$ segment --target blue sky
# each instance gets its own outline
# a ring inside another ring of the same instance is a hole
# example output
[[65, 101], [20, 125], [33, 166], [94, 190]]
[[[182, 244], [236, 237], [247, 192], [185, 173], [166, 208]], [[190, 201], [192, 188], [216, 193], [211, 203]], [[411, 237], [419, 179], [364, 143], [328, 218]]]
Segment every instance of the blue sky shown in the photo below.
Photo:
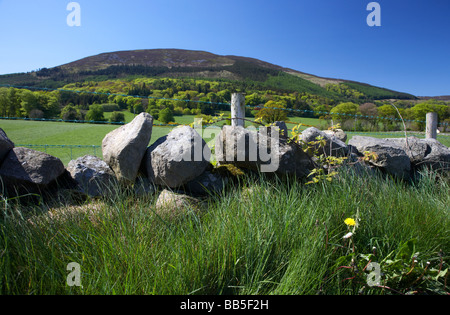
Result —
[[423, 96], [450, 95], [450, 0], [377, 0], [381, 7], [381, 27], [369, 27], [365, 21], [369, 13], [366, 8], [371, 0], [226, 0], [133, 0], [123, 1], [79, 0], [81, 8], [81, 27], [69, 27], [66, 22], [68, 0], [0, 0], [0, 74], [31, 71], [39, 68], [56, 66], [96, 54], [122, 50], [165, 48], [201, 50], [223, 55], [236, 55], [256, 58], [269, 62], [320, 76], [353, 80]]

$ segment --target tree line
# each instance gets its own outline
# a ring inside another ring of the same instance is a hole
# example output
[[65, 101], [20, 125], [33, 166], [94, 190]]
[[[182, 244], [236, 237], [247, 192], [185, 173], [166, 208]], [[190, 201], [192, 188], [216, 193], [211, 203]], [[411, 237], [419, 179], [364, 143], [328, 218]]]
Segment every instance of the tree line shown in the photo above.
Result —
[[[173, 121], [173, 115], [213, 115], [223, 111], [228, 111], [232, 93], [237, 92], [245, 93], [247, 117], [262, 117], [262, 108], [285, 108], [286, 117], [295, 116], [318, 118], [339, 123], [348, 129], [361, 130], [390, 130], [401, 129], [400, 123], [395, 119], [403, 118], [409, 120], [425, 121], [426, 112], [437, 111], [441, 123], [450, 123], [450, 105], [444, 101], [432, 100], [421, 102], [414, 100], [397, 100], [393, 102], [399, 112], [387, 101], [379, 100], [371, 102], [365, 102], [364, 94], [345, 84], [326, 86], [328, 90], [354, 98], [354, 101], [345, 101], [311, 93], [269, 88], [252, 82], [240, 82], [224, 80], [161, 78], [138, 78], [125, 80], [87, 81], [68, 84], [62, 90], [48, 91], [31, 91], [26, 89], [8, 88], [0, 88], [0, 117], [20, 117], [54, 119], [104, 121], [103, 115], [104, 111], [114, 111], [114, 120], [121, 120], [120, 112], [125, 110], [135, 114], [147, 111], [157, 119]], [[424, 127], [422, 123], [409, 124], [411, 129], [422, 130]], [[382, 120], [373, 117], [381, 117], [392, 118]]]

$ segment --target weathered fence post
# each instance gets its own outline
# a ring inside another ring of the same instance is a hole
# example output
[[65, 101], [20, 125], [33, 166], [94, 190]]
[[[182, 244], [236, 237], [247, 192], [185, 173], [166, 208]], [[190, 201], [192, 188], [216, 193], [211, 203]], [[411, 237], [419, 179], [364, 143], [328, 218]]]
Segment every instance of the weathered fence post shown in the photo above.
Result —
[[240, 126], [245, 127], [245, 120], [244, 122], [245, 114], [245, 98], [243, 94], [239, 93], [234, 93], [232, 94], [231, 105], [231, 125], [234, 126]]
[[433, 112], [431, 112], [426, 114], [426, 137], [427, 139], [431, 138], [433, 139], [437, 139], [437, 129], [438, 117], [437, 113]]

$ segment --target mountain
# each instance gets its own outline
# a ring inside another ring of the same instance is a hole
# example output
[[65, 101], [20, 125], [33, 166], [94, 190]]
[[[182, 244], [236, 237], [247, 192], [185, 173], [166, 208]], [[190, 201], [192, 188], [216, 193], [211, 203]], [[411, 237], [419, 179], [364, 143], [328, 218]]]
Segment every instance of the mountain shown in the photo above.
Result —
[[53, 68], [44, 68], [34, 72], [4, 75], [0, 76], [0, 84], [22, 85], [52, 88], [58, 88], [70, 83], [88, 80], [102, 80], [124, 78], [131, 76], [164, 77], [180, 78], [184, 77], [256, 82], [264, 87], [280, 90], [306, 92], [326, 97], [335, 98], [339, 96], [326, 85], [331, 84], [336, 85], [343, 84], [350, 93], [356, 92], [363, 93], [366, 100], [387, 99], [417, 99], [413, 95], [399, 92], [362, 83], [342, 79], [324, 78], [292, 69], [286, 68], [253, 58], [229, 55], [223, 56], [214, 54], [209, 52], [177, 49], [153, 49], [151, 50], [138, 50], [111, 52], [88, 57]]
[[443, 95], [441, 96], [419, 96], [417, 97], [421, 100], [428, 100], [432, 99], [442, 101], [450, 101], [450, 95]]
[[[280, 71], [300, 77], [318, 85], [323, 86], [330, 83], [335, 84], [347, 82], [352, 82], [347, 80], [327, 78], [321, 77], [276, 65], [253, 58], [230, 55], [222, 56], [203, 51], [199, 51], [176, 49], [154, 49], [152, 50], [143, 50], [123, 51], [108, 53], [103, 53], [98, 55], [85, 58], [61, 66], [61, 68], [77, 72], [98, 70], [105, 69], [112, 66], [128, 66], [139, 65], [149, 67], [166, 67], [170, 69], [191, 68], [201, 72], [202, 69], [211, 71], [211, 68], [216, 68], [216, 73], [220, 69], [231, 67], [234, 65], [246, 65], [255, 69], [262, 68], [269, 69], [278, 72]], [[236, 79], [230, 70], [229, 79]], [[241, 77], [240, 79], [246, 79]]]

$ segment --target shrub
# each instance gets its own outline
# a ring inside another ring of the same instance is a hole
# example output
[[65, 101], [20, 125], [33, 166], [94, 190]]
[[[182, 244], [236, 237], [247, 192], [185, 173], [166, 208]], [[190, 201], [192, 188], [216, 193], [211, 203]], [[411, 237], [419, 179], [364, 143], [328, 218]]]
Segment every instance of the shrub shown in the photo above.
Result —
[[73, 104], [69, 104], [62, 109], [60, 118], [64, 120], [70, 120], [68, 121], [75, 120], [80, 120], [80, 113], [77, 109]]
[[183, 108], [181, 107], [175, 107], [173, 111], [174, 115], [177, 116], [182, 116], [183, 114]]
[[198, 119], [202, 119], [201, 124], [202, 126], [206, 124], [208, 124], [212, 122], [213, 122], [213, 117], [211, 115], [207, 115], [201, 114], [200, 115], [196, 115], [195, 118]]
[[94, 104], [89, 107], [89, 110], [86, 115], [86, 120], [91, 121], [99, 122], [101, 121], [105, 121], [103, 109], [101, 105]]
[[170, 122], [175, 122], [173, 113], [169, 108], [165, 108], [159, 112], [159, 118], [158, 120], [165, 124], [169, 123]]
[[151, 109], [147, 110], [147, 111], [155, 120], [159, 120], [159, 116], [160, 110], [155, 108]]
[[194, 115], [198, 115], [202, 114], [201, 109], [191, 109], [191, 114]]
[[125, 122], [125, 117], [124, 113], [120, 112], [114, 111], [111, 116], [110, 118], [110, 122], [115, 123]]
[[273, 123], [277, 121], [286, 121], [287, 119], [287, 115], [286, 111], [282, 110], [287, 107], [285, 105], [281, 103], [277, 103], [273, 101], [268, 101], [260, 111], [256, 114], [256, 118], [262, 119], [263, 122], [267, 124]]

